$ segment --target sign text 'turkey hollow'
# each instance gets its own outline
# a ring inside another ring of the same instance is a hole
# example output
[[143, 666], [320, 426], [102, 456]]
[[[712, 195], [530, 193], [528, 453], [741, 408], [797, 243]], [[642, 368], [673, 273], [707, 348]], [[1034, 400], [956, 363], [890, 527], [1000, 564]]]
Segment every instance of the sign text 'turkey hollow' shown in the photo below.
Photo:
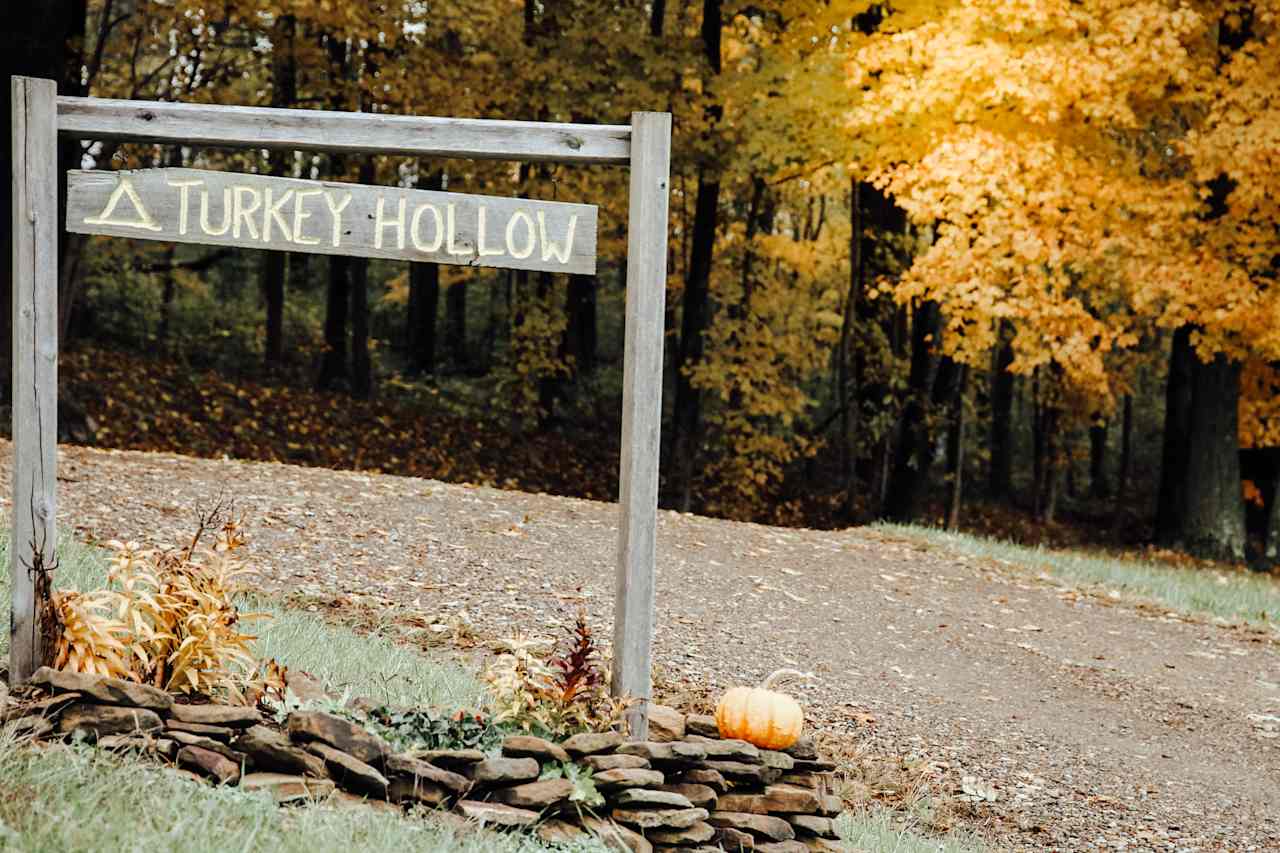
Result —
[[583, 274], [596, 272], [597, 207], [585, 205], [187, 169], [168, 168], [131, 171], [69, 171], [68, 176], [67, 231], [203, 244]]

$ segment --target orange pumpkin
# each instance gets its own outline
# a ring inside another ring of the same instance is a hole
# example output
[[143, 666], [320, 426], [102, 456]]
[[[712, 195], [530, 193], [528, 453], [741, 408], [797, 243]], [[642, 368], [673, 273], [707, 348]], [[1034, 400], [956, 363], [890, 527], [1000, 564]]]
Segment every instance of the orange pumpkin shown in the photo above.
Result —
[[743, 740], [762, 748], [775, 750], [786, 749], [797, 741], [803, 729], [803, 712], [796, 700], [785, 694], [769, 689], [778, 678], [788, 675], [801, 676], [807, 675], [794, 670], [779, 670], [769, 676], [760, 688], [734, 687], [727, 691], [717, 705], [715, 714], [719, 732], [722, 738]]

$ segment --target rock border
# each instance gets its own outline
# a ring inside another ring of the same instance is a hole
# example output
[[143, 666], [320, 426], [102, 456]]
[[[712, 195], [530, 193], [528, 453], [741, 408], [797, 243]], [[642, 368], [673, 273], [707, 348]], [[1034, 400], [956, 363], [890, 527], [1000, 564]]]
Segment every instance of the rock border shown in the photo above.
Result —
[[[37, 740], [79, 737], [116, 751], [132, 750], [211, 783], [267, 792], [281, 805], [339, 797], [385, 808], [430, 807], [455, 820], [501, 828], [530, 829], [546, 842], [565, 842], [592, 834], [617, 851], [748, 850], [772, 853], [843, 850], [833, 827], [843, 803], [834, 793], [834, 764], [821, 758], [808, 737], [784, 751], [763, 750], [740, 740], [720, 739], [714, 718], [651, 705], [651, 741], [629, 742], [616, 732], [577, 734], [558, 744], [528, 735], [510, 735], [495, 756], [476, 750], [397, 751], [377, 735], [347, 718], [317, 710], [293, 711], [279, 724], [252, 708], [213, 704], [184, 704], [156, 688], [115, 679], [42, 667], [33, 676], [25, 699], [10, 698], [0, 711], [0, 721]], [[545, 771], [572, 763], [591, 775], [605, 805], [579, 808], [572, 800], [576, 785], [568, 778], [543, 778]]]

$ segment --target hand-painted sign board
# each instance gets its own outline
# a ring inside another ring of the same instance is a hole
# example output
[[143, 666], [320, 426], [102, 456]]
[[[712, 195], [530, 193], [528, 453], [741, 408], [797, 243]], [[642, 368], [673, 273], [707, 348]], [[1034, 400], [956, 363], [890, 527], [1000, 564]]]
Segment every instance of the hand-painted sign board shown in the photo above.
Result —
[[212, 245], [583, 274], [596, 272], [597, 206], [586, 205], [177, 168], [128, 171], [69, 171], [66, 225], [68, 231]]

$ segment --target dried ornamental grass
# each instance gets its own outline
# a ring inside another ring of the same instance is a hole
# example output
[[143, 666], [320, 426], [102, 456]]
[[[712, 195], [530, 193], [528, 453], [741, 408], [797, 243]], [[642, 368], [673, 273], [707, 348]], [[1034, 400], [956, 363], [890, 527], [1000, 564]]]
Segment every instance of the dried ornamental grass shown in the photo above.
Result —
[[211, 547], [199, 544], [206, 527], [203, 522], [188, 545], [180, 549], [143, 548], [136, 543], [108, 542], [115, 553], [110, 562], [108, 580], [114, 587], [89, 593], [59, 592], [54, 596], [63, 627], [54, 653], [58, 668], [115, 676], [177, 692], [227, 695], [244, 701], [244, 692], [258, 667], [248, 645], [256, 638], [239, 630], [242, 620], [257, 618], [262, 614], [240, 614], [233, 597], [246, 590], [242, 578], [253, 573], [237, 555], [245, 543], [238, 522], [223, 523]]

